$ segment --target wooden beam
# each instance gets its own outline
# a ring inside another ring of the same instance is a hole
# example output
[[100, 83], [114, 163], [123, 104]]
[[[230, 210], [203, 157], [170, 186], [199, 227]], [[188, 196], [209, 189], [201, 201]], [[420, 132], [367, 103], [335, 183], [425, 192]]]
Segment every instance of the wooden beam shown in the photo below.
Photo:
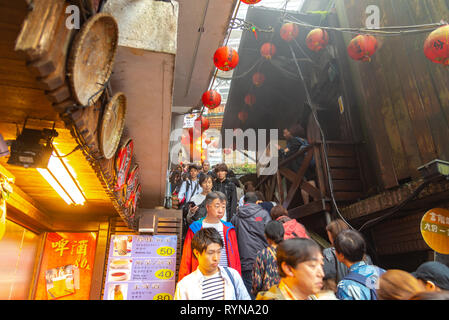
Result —
[[288, 214], [290, 218], [298, 219], [318, 213], [321, 213], [326, 211], [330, 211], [331, 207], [329, 203], [327, 201], [323, 200], [318, 200], [320, 201], [316, 201], [309, 203], [309, 204], [297, 207], [288, 211]]
[[306, 192], [310, 195], [311, 195], [314, 200], [319, 200], [323, 198], [323, 196], [320, 190], [319, 190], [311, 184], [309, 182], [303, 181], [300, 186], [300, 188]]
[[295, 180], [296, 173], [291, 170], [291, 169], [284, 167], [283, 168], [279, 168], [278, 172], [288, 180], [293, 183]]
[[[51, 229], [53, 226], [53, 222], [49, 215], [42, 209], [41, 209], [37, 203], [17, 186], [12, 184], [13, 191], [6, 202], [7, 206], [7, 218], [14, 222], [38, 232]], [[0, 165], [0, 174], [6, 177], [14, 182], [15, 178], [4, 166]]]
[[284, 208], [288, 209], [288, 207], [293, 199], [296, 192], [301, 183], [304, 176], [308, 168], [313, 156], [313, 152], [308, 152], [297, 173], [296, 172], [295, 180], [290, 189], [288, 192], [286, 199], [283, 204]]

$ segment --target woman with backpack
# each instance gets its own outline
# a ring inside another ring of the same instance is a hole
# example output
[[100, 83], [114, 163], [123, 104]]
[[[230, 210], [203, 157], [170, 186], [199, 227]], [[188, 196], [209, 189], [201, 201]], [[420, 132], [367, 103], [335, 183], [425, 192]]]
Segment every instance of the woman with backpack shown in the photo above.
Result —
[[280, 205], [276, 205], [271, 209], [270, 213], [272, 220], [281, 222], [284, 228], [284, 240], [295, 238], [310, 238], [304, 226], [295, 219], [291, 219], [288, 215], [287, 211], [284, 207]]

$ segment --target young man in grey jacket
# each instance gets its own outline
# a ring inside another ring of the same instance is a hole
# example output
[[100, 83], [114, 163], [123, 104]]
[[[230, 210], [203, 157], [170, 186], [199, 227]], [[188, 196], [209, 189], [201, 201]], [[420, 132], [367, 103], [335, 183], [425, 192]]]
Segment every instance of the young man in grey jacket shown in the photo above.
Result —
[[[241, 263], [242, 278], [249, 292], [251, 293], [252, 283], [252, 269], [258, 252], [268, 246], [264, 231], [265, 229], [265, 225], [272, 219], [267, 211], [257, 204], [258, 198], [255, 192], [248, 192], [244, 198], [244, 205], [239, 207], [237, 212], [232, 219], [231, 222], [234, 226], [236, 231]], [[250, 298], [254, 299], [255, 298], [252, 294]]]

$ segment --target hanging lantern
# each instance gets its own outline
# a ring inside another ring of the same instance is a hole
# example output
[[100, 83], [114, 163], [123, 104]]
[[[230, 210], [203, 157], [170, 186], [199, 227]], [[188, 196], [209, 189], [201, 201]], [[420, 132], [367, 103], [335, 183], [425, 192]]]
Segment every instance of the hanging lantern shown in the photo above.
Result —
[[217, 91], [213, 90], [209, 90], [209, 91], [204, 92], [202, 96], [202, 101], [203, 105], [207, 107], [209, 109], [213, 109], [217, 107], [221, 104], [221, 96]]
[[254, 73], [252, 79], [253, 83], [256, 87], [260, 87], [265, 81], [265, 75], [259, 72], [255, 72], [257, 73]]
[[232, 150], [229, 148], [227, 148], [223, 150], [224, 154], [228, 155], [231, 154]]
[[201, 116], [195, 120], [195, 128], [200, 127], [201, 127], [201, 132], [203, 132], [210, 128], [210, 124], [208, 118]]
[[244, 3], [250, 5], [252, 5], [260, 2], [262, 0], [240, 0]]
[[268, 59], [268, 60], [272, 58], [276, 52], [276, 48], [274, 44], [270, 43], [267, 42], [262, 45], [260, 51], [261, 55], [266, 59]]
[[288, 42], [292, 41], [294, 39], [298, 36], [299, 32], [299, 28], [296, 24], [292, 23], [286, 23], [281, 27], [280, 31], [280, 35], [282, 39]]
[[204, 142], [207, 144], [205, 145], [209, 145], [211, 143], [211, 139], [210, 138], [206, 138]]
[[217, 49], [215, 53], [213, 58], [215, 66], [219, 69], [223, 71], [229, 71], [233, 69], [237, 66], [239, 59], [238, 52], [231, 47], [229, 46], [225, 46]]
[[250, 106], [253, 106], [255, 104], [256, 100], [256, 98], [254, 94], [247, 94], [245, 97], [244, 101], [246, 102], [244, 103]]
[[378, 44], [377, 40], [374, 36], [368, 35], [358, 35], [351, 41], [348, 47], [348, 53], [351, 58], [358, 61], [371, 62], [371, 56], [375, 53], [378, 48]]
[[246, 121], [248, 117], [248, 112], [244, 111], [242, 111], [238, 113], [238, 119], [243, 122], [247, 122]]
[[326, 47], [329, 41], [328, 33], [324, 30], [320, 28], [316, 28], [318, 29], [314, 29], [307, 35], [306, 39], [306, 43], [308, 47], [311, 51], [317, 52], [321, 50]]
[[435, 30], [429, 35], [425, 41], [424, 46], [424, 52], [426, 57], [433, 62], [447, 66], [449, 65], [449, 25], [439, 27], [439, 28]]

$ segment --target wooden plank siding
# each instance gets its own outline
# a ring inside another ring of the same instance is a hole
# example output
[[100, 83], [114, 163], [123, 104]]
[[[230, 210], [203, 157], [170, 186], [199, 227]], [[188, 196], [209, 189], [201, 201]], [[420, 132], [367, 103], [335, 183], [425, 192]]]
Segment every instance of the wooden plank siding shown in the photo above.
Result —
[[[361, 123], [368, 146], [368, 151], [375, 167], [380, 189], [387, 189], [397, 186], [407, 179], [420, 177], [416, 168], [436, 158], [449, 161], [449, 145], [447, 141], [449, 134], [449, 75], [443, 66], [430, 62], [423, 53], [423, 44], [429, 33], [425, 33], [377, 37], [380, 46], [370, 63], [352, 61], [344, 50], [353, 36], [346, 33], [343, 37], [345, 44], [339, 44], [339, 59], [347, 59], [353, 84], [350, 94], [356, 97], [357, 104], [350, 107], [359, 109]], [[376, 5], [380, 8], [381, 20], [381, 27], [436, 23], [446, 18], [449, 11], [447, 2], [443, 0], [336, 0], [336, 10], [340, 27], [364, 27], [367, 5]]]

